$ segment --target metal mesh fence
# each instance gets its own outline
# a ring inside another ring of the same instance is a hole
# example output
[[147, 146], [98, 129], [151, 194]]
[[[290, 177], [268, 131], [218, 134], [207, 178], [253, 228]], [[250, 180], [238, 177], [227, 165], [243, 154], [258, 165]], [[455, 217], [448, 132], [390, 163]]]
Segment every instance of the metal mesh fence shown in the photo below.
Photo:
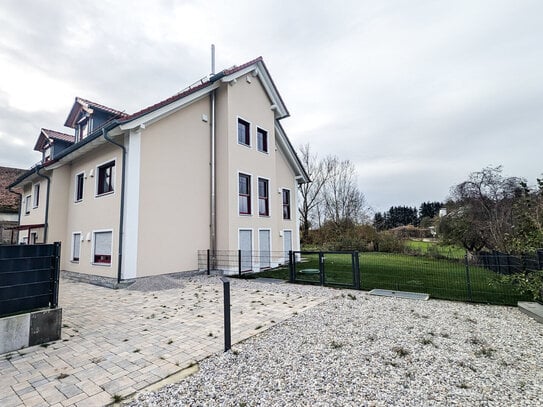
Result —
[[529, 295], [521, 293], [518, 286], [506, 277], [515, 273], [534, 273], [541, 269], [541, 259], [536, 256], [525, 256], [519, 257], [501, 254], [489, 256], [483, 254], [473, 255], [469, 254], [433, 252], [427, 253], [339, 252], [292, 252], [294, 261], [291, 268], [287, 270], [285, 266], [260, 272], [259, 276], [282, 278], [297, 283], [339, 286], [365, 290], [378, 289], [427, 293], [433, 298], [510, 305], [516, 305], [517, 301], [532, 300]]
[[212, 271], [219, 271], [226, 275], [242, 275], [252, 273], [260, 272], [271, 269], [279, 269], [283, 268], [288, 271], [289, 253], [282, 251], [261, 251], [225, 250], [210, 251], [212, 250], [198, 250], [198, 267], [200, 271], [206, 271], [209, 273]]

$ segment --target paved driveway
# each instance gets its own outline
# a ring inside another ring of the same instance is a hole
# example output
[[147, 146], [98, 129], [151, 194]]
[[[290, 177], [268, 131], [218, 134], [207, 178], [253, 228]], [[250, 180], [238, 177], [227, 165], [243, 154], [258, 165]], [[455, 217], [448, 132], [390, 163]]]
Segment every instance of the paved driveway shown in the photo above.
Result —
[[[223, 297], [222, 284], [218, 277], [199, 276], [182, 279], [182, 288], [154, 291], [114, 290], [63, 279], [60, 288], [60, 305], [63, 309], [62, 339], [48, 346], [41, 345], [0, 356], [0, 407], [24, 405], [97, 406], [111, 403], [115, 397], [126, 397], [159, 381], [223, 349]], [[231, 280], [232, 318], [232, 342], [236, 343], [256, 334], [304, 309], [317, 305], [332, 295], [329, 289], [318, 290], [301, 287], [296, 295], [281, 289], [281, 285], [251, 281]]]

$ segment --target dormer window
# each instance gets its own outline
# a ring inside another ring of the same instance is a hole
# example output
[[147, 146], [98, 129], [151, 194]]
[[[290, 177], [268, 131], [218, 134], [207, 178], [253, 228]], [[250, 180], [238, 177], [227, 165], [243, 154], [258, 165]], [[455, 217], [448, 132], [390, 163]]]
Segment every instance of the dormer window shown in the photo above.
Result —
[[49, 161], [51, 158], [51, 147], [50, 145], [46, 147], [43, 152], [43, 161], [44, 163]]
[[78, 121], [77, 134], [77, 138], [76, 136], [77, 141], [80, 141], [84, 139], [89, 133], [89, 123], [90, 119], [87, 115], [83, 115], [83, 117]]

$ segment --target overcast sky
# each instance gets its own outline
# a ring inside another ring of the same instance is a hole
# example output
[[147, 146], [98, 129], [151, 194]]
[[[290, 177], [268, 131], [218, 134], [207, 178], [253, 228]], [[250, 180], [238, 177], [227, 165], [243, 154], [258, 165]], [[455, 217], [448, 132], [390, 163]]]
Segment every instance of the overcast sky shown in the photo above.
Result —
[[294, 146], [309, 143], [320, 156], [333, 154], [356, 163], [360, 188], [374, 210], [386, 210], [393, 205], [419, 206], [422, 201], [445, 200], [451, 186], [464, 180], [469, 173], [490, 165], [503, 165], [505, 175], [525, 177], [532, 184], [543, 171], [543, 2], [518, 0], [392, 1], [173, 1], [114, 0], [85, 2], [2, 0], [0, 4], [0, 165], [27, 168], [41, 158], [32, 149], [41, 127], [68, 132], [63, 125], [76, 95], [130, 113], [178, 92], [210, 72], [210, 43], [216, 43], [218, 70], [262, 56], [292, 116], [282, 122]]

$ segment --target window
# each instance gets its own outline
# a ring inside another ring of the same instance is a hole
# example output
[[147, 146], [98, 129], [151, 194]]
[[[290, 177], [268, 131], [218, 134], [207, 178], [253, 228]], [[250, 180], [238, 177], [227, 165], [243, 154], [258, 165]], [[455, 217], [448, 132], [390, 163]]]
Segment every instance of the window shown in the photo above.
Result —
[[52, 147], [48, 146], [44, 149], [43, 156], [43, 162], [48, 162], [51, 158], [51, 148]]
[[81, 173], [76, 175], [75, 190], [75, 201], [78, 202], [82, 200], [83, 198], [84, 175], [84, 174], [85, 173]]
[[251, 176], [244, 174], [239, 174], [239, 214], [251, 214]]
[[282, 189], [282, 197], [283, 215], [283, 219], [287, 220], [291, 219], [290, 202], [290, 190], [286, 189]]
[[72, 242], [72, 256], [71, 260], [74, 262], [79, 262], [80, 255], [81, 239], [81, 233], [73, 233]]
[[266, 153], [268, 152], [268, 134], [265, 130], [258, 128], [257, 129], [257, 147], [258, 151]]
[[115, 164], [115, 160], [105, 164], [98, 167], [98, 172], [97, 180], [98, 184], [97, 189], [97, 195], [99, 195], [113, 192], [114, 190], [113, 186], [114, 182], [113, 176], [114, 172]]
[[39, 203], [40, 188], [40, 184], [36, 184], [34, 185], [33, 198], [33, 207], [36, 208], [38, 207]]
[[106, 231], [104, 232], [94, 232], [94, 245], [93, 262], [98, 264], [111, 265], [112, 240], [112, 231]]
[[238, 118], [238, 127], [237, 125], [238, 131], [238, 143], [243, 145], [250, 146], [250, 124], [242, 119]]
[[31, 195], [27, 195], [25, 199], [25, 213], [26, 215], [30, 214], [31, 199]]
[[259, 216], [269, 216], [269, 181], [265, 179], [258, 178], [258, 183], [259, 205]]

